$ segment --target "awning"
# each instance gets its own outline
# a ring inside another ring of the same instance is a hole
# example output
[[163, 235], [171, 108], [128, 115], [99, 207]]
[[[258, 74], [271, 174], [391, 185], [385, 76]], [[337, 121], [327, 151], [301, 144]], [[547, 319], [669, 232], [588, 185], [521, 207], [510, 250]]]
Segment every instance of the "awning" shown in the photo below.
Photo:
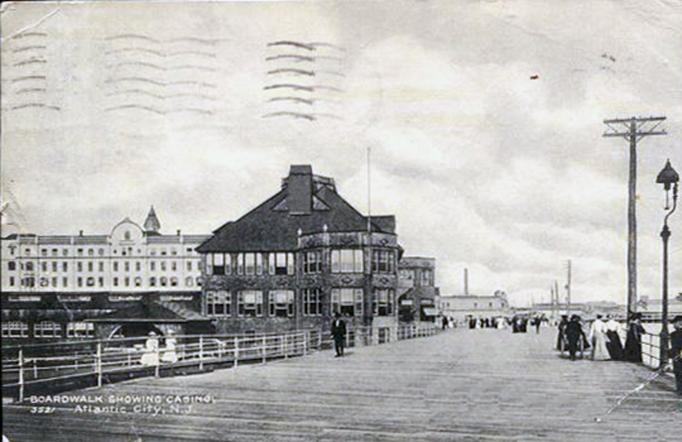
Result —
[[422, 311], [425, 316], [437, 316], [438, 314], [438, 310], [435, 308], [428, 307], [424, 307], [423, 306]]

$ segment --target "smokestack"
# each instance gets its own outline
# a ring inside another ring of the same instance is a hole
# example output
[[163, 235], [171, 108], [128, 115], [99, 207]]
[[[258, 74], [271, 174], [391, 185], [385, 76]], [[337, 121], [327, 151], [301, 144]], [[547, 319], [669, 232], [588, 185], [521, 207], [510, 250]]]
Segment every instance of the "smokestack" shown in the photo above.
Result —
[[464, 270], [464, 295], [467, 296], [468, 296], [469, 293], [468, 288], [468, 270], [466, 267]]

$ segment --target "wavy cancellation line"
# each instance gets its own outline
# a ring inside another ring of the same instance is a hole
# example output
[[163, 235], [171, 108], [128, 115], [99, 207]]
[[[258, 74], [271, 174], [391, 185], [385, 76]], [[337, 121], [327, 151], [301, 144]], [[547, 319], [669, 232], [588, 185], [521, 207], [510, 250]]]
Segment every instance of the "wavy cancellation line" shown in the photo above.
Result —
[[203, 94], [197, 93], [193, 93], [189, 92], [181, 93], [163, 94], [151, 92], [146, 90], [140, 89], [134, 88], [136, 89], [130, 89], [120, 90], [108, 93], [107, 96], [135, 95], [134, 94], [146, 96], [162, 100], [187, 97], [190, 98], [197, 98], [212, 101], [218, 100], [215, 97]]
[[282, 97], [275, 97], [268, 99], [268, 102], [279, 102], [279, 101], [299, 103], [302, 104], [313, 105], [314, 101], [313, 99], [307, 99], [299, 97], [291, 96], [286, 96]]
[[305, 56], [294, 54], [281, 54], [279, 55], [269, 56], [264, 59], [267, 61], [286, 60], [290, 60], [296, 62], [314, 62], [316, 57], [309, 56]]
[[112, 41], [117, 40], [142, 40], [158, 44], [187, 42], [208, 45], [214, 45], [222, 39], [211, 39], [188, 36], [179, 37], [163, 40], [140, 34], [120, 34], [107, 37], [104, 38], [104, 40]]
[[180, 108], [173, 108], [165, 110], [162, 110], [152, 106], [143, 105], [131, 103], [132, 104], [126, 104], [105, 108], [105, 111], [110, 112], [115, 111], [132, 109], [136, 110], [140, 110], [150, 112], [160, 115], [164, 115], [172, 113], [181, 113], [186, 112], [204, 114], [208, 115], [212, 115], [215, 111], [205, 109], [184, 107]]
[[38, 108], [51, 110], [60, 111], [60, 107], [43, 103], [37, 102], [32, 102], [26, 103], [10, 106], [8, 110], [18, 110], [30, 108]]
[[105, 55], [118, 54], [116, 53], [139, 52], [157, 56], [161, 58], [181, 56], [182, 55], [195, 55], [210, 58], [216, 58], [217, 54], [214, 52], [191, 50], [186, 50], [169, 52], [165, 52], [155, 49], [136, 47], [126, 47], [110, 50], [104, 53]]
[[23, 60], [15, 63], [11, 66], [18, 67], [25, 66], [33, 64], [46, 64], [47, 60], [46, 59], [36, 58], [31, 58], [33, 59]]
[[314, 51], [315, 47], [309, 44], [304, 43], [295, 41], [287, 40], [282, 40], [278, 41], [266, 43], [269, 48], [270, 47], [285, 46], [308, 50], [309, 51]]
[[17, 94], [36, 93], [46, 93], [46, 88], [41, 88], [35, 87], [33, 88], [25, 88], [19, 89], [14, 93]]
[[289, 117], [299, 119], [305, 119], [309, 121], [314, 121], [315, 117], [311, 114], [307, 113], [294, 112], [286, 111], [280, 111], [278, 112], [273, 112], [262, 115], [262, 118], [285, 117]]
[[153, 63], [142, 61], [125, 61], [117, 63], [110, 65], [108, 65], [107, 68], [115, 68], [127, 66], [137, 66], [144, 67], [161, 71], [188, 70], [196, 70], [210, 72], [217, 72], [216, 68], [208, 66], [196, 65], [188, 64], [184, 65], [168, 66], [163, 66]]
[[105, 80], [106, 83], [135, 82], [149, 84], [162, 87], [169, 86], [194, 85], [209, 88], [216, 88], [217, 84], [200, 81], [192, 80], [187, 80], [165, 81], [143, 77], [137, 76], [131, 76], [127, 77], [116, 77]]
[[42, 45], [27, 45], [29, 46], [25, 46], [17, 48], [12, 49], [13, 54], [14, 53], [19, 53], [32, 50], [46, 50], [48, 46]]
[[26, 38], [42, 38], [47, 37], [47, 33], [34, 31], [30, 31], [32, 32], [22, 32], [10, 38], [13, 40], [16, 40]]
[[280, 68], [267, 71], [266, 75], [289, 74], [307, 76], [315, 76], [315, 72], [311, 70], [307, 70], [295, 68]]

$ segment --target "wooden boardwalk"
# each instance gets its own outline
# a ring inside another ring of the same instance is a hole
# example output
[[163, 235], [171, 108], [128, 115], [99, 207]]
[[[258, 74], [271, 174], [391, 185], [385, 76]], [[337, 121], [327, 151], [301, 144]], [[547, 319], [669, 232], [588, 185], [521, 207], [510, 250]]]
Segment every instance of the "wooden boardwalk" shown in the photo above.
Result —
[[649, 378], [652, 372], [641, 366], [616, 362], [567, 361], [551, 350], [555, 331], [544, 329], [539, 337], [533, 333], [512, 335], [508, 330], [455, 330], [437, 336], [351, 350], [346, 357], [336, 359], [329, 350], [300, 358], [182, 377], [155, 379], [148, 378], [82, 391], [89, 397], [162, 395], [163, 400], [180, 395], [211, 395], [214, 402], [171, 411], [166, 406], [164, 415], [104, 413], [98, 415], [74, 412], [74, 404], [58, 405], [52, 414], [32, 415], [29, 406], [3, 406], [5, 434], [13, 441], [170, 441], [357, 440], [361, 441], [470, 440], [679, 440], [682, 433], [682, 400], [673, 393], [671, 379], [659, 379], [633, 395], [600, 423], [595, 422], [623, 393]]

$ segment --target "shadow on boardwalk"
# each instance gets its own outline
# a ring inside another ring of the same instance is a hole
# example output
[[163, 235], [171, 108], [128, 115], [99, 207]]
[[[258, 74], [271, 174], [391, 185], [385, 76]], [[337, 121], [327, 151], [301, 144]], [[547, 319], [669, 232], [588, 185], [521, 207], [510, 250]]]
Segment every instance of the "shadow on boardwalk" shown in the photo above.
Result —
[[[658, 381], [632, 396], [601, 423], [594, 422], [624, 393], [652, 375], [648, 369], [632, 364], [613, 362], [567, 361], [551, 350], [555, 333], [545, 329], [542, 334], [515, 334], [501, 330], [457, 330], [433, 337], [393, 343], [388, 345], [354, 349], [352, 355], [336, 359], [329, 350], [302, 358], [187, 377], [156, 379], [143, 379], [81, 392], [92, 398], [129, 398], [159, 397], [162, 403], [156, 416], [153, 409], [96, 414], [74, 412], [75, 404], [59, 405], [48, 415], [31, 415], [29, 406], [4, 406], [4, 431], [15, 441], [38, 440], [141, 440], [145, 441], [178, 440], [394, 440], [398, 441], [431, 440], [674, 440], [679, 438], [682, 415], [682, 401], [673, 394], [669, 379]], [[167, 401], [176, 401], [180, 395], [210, 395], [211, 403], [186, 404], [173, 408]]]

